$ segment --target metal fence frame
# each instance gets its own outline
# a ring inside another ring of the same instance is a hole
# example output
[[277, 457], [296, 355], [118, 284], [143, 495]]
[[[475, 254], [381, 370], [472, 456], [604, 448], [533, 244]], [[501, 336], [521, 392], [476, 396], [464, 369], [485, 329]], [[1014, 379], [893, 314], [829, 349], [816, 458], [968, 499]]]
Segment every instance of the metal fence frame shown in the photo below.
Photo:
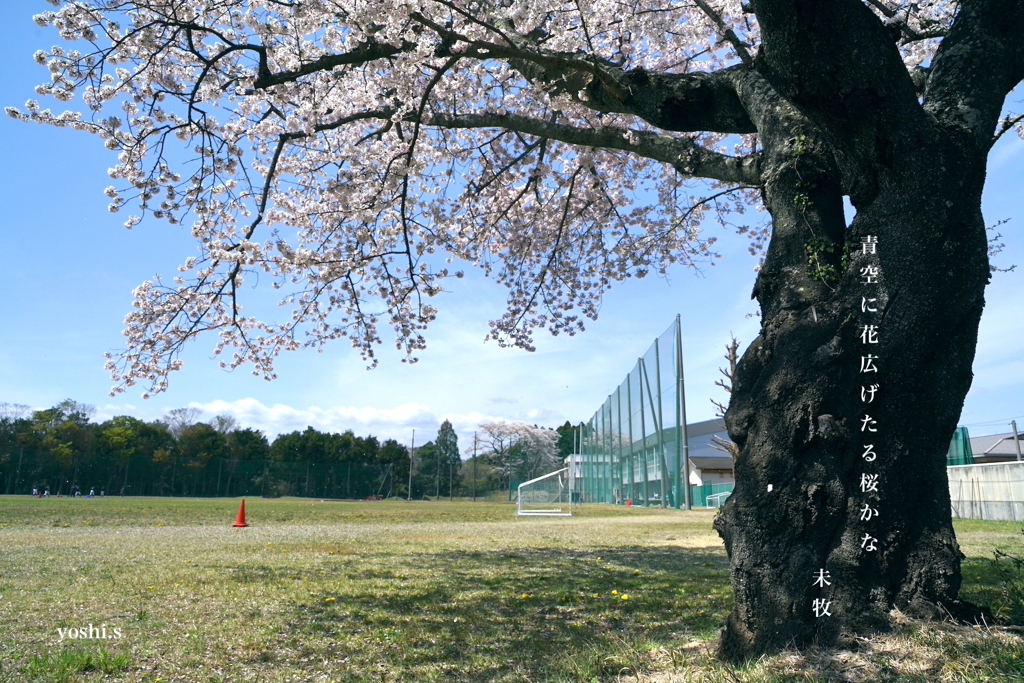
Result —
[[[673, 323], [637, 361], [626, 377], [588, 421], [578, 426], [578, 444], [579, 472], [576, 499], [581, 503], [634, 504], [692, 508], [693, 503], [689, 484], [689, 451], [687, 442], [682, 344], [681, 318], [678, 314]], [[662, 347], [670, 348], [669, 361], [663, 363]], [[663, 400], [670, 394], [672, 401]]]

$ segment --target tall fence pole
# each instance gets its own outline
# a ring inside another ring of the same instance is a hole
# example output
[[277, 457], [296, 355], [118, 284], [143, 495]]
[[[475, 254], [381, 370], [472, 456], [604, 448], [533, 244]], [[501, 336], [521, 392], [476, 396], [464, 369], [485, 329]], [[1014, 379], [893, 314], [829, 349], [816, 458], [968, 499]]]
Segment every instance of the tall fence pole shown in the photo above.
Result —
[[685, 492], [681, 484], [682, 454], [682, 438], [684, 428], [681, 423], [680, 408], [681, 398], [679, 390], [679, 374], [678, 349], [680, 320], [678, 314], [675, 321], [673, 352], [673, 378], [676, 384], [674, 393], [675, 397], [675, 413], [674, 417], [676, 422], [675, 441], [675, 461], [673, 470], [674, 500], [674, 507], [677, 511], [683, 502], [680, 498], [685, 498], [685, 509], [690, 509], [688, 481]]
[[667, 479], [670, 475], [667, 466], [667, 460], [665, 456], [664, 439], [664, 417], [661, 390], [660, 355], [658, 338], [655, 338], [654, 344], [656, 369], [657, 408], [658, 418], [658, 446], [660, 457], [660, 467], [661, 471], [660, 478], [661, 486], [662, 508], [667, 506], [667, 495], [669, 492], [669, 485]]
[[602, 426], [604, 411], [603, 403], [593, 417], [594, 427], [593, 437], [594, 455], [594, 467], [593, 472], [595, 479], [595, 494], [596, 502], [602, 503], [606, 501], [605, 494], [605, 484], [602, 470], [603, 440]]
[[585, 423], [581, 422], [580, 424], [579, 431], [580, 436], [579, 441], [580, 465], [581, 478], [582, 482], [581, 485], [580, 504], [582, 505], [585, 501], [587, 485], [587, 480], [586, 459], [583, 454], [584, 446], [584, 440], [583, 431]]
[[1016, 458], [1018, 462], [1022, 461], [1021, 449], [1020, 448], [1019, 439], [1017, 430], [1015, 420], [1011, 420], [1011, 426], [1012, 426], [1015, 445], [1016, 451]]
[[590, 502], [588, 498], [592, 485], [592, 481], [590, 480], [588, 451], [589, 447], [590, 424], [589, 421], [585, 423], [581, 422], [580, 433], [580, 446], [581, 468], [583, 482], [582, 491], [583, 502]]
[[643, 472], [643, 504], [646, 508], [649, 502], [649, 478], [646, 436], [646, 427], [644, 403], [643, 380], [643, 361], [641, 357], [638, 361], [638, 388], [640, 396], [641, 447], [641, 451]]
[[607, 483], [605, 480], [604, 464], [605, 446], [606, 424], [605, 419], [605, 404], [602, 404], [598, 414], [595, 415], [595, 423], [597, 430], [597, 437], [596, 441], [598, 457], [596, 474], [600, 485], [598, 497], [600, 502], [607, 503]]
[[631, 392], [631, 373], [628, 373], [626, 378], [627, 384], [627, 414], [629, 450], [628, 461], [629, 491], [629, 499], [632, 501], [635, 497], [635, 480], [634, 460], [632, 411]]
[[583, 476], [583, 498], [584, 502], [589, 502], [587, 497], [592, 484], [589, 471], [590, 464], [587, 452], [589, 448], [589, 422], [585, 423], [581, 423], [581, 464]]
[[577, 504], [580, 504], [580, 491], [582, 484], [582, 472], [578, 470], [580, 463], [578, 441], [579, 431], [574, 425], [573, 430], [573, 451], [572, 458], [574, 466], [573, 473], [574, 478], [573, 483], [574, 490], [577, 500]]
[[597, 446], [596, 442], [598, 421], [597, 420], [597, 412], [590, 419], [588, 423], [587, 430], [586, 449], [589, 453], [588, 464], [589, 462], [589, 474], [590, 502], [597, 502], [600, 495], [600, 483], [597, 473]]
[[[692, 504], [689, 481], [690, 469], [688, 451], [688, 441], [686, 417], [682, 347], [681, 336], [681, 317], [677, 313], [676, 320], [676, 362], [678, 415], [680, 436], [678, 441], [681, 446], [677, 459], [675, 477], [677, 487], [681, 486], [684, 493], [685, 505], [685, 510], [692, 510]], [[686, 472], [681, 483], [681, 471]], [[678, 508], [678, 496], [677, 495], [676, 504]]]
[[599, 413], [595, 412], [591, 419], [590, 439], [591, 459], [591, 475], [593, 479], [592, 494], [592, 502], [601, 502], [603, 494], [603, 482], [600, 473], [600, 443], [599, 439], [600, 421]]
[[598, 425], [597, 412], [591, 418], [588, 424], [587, 433], [587, 449], [590, 455], [589, 460], [590, 485], [591, 495], [591, 502], [597, 502], [600, 495], [600, 482], [598, 476], [597, 459], [597, 429]]
[[[660, 506], [665, 508], [667, 467], [665, 461], [662, 436], [662, 426], [660, 406], [656, 406], [652, 393], [646, 365], [641, 357], [640, 361], [644, 386], [646, 387], [656, 436], [657, 462], [659, 474]], [[657, 342], [654, 347], [657, 351]]]
[[623, 445], [622, 432], [621, 390], [621, 383], [616, 389], [616, 405], [617, 419], [616, 423], [617, 459], [617, 465], [616, 483], [621, 492], [620, 499], [620, 503], [624, 503], [626, 497], [623, 485], [623, 458], [622, 449]]
[[611, 432], [610, 428], [611, 418], [611, 395], [606, 399], [607, 412], [602, 408], [603, 437], [602, 440], [602, 478], [605, 482], [605, 492], [604, 499], [607, 503], [610, 497], [614, 502], [614, 489], [612, 485], [611, 468]]
[[606, 474], [612, 503], [618, 503], [616, 499], [621, 493], [621, 485], [616, 484], [614, 474], [614, 416], [613, 412], [614, 394], [610, 394], [608, 401], [608, 410], [606, 424], [607, 432], [606, 441], [607, 445], [606, 460]]

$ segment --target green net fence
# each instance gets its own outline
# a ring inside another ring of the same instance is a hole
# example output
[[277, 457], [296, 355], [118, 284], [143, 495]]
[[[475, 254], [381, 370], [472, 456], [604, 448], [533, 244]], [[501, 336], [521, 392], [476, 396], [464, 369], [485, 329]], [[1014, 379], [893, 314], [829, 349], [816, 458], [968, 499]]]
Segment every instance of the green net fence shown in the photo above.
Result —
[[947, 466], [952, 466], [969, 465], [973, 464], [973, 454], [971, 448], [969, 433], [967, 427], [959, 427], [954, 434], [947, 453]]
[[626, 377], [588, 421], [581, 425], [576, 470], [575, 499], [580, 502], [641, 505], [664, 504], [677, 508], [686, 503], [687, 491], [683, 488], [689, 474], [684, 466], [689, 445], [685, 429], [679, 429], [685, 422], [680, 320], [676, 320], [637, 361]]
[[[579, 425], [578, 444], [574, 458], [573, 502], [640, 505], [720, 507], [734, 488], [732, 458], [722, 447], [729, 442], [724, 425], [720, 420], [686, 424], [681, 322], [679, 316], [637, 361], [626, 376], [588, 421]], [[973, 464], [969, 433], [964, 426], [954, 433], [947, 456], [948, 466]]]
[[699, 486], [691, 486], [691, 495], [692, 505], [698, 507], [721, 507], [728, 496], [733, 490], [734, 484], [733, 482], [718, 484], [709, 483]]

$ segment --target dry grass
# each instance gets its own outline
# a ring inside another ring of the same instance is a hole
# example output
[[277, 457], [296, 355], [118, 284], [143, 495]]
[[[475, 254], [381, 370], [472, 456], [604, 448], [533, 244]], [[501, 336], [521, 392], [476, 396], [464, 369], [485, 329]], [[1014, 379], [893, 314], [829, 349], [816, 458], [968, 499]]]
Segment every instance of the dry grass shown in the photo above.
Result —
[[[573, 519], [516, 519], [511, 505], [458, 503], [347, 503], [300, 500], [248, 501], [250, 529], [232, 529], [236, 500], [92, 499], [0, 499], [0, 681], [354, 681], [740, 681], [1007, 680], [1024, 675], [1024, 647], [1018, 635], [999, 630], [963, 631], [948, 625], [899, 624], [893, 633], [856, 643], [847, 651], [786, 653], [733, 670], [713, 661], [714, 640], [730, 604], [727, 567], [720, 541], [709, 528], [713, 514], [589, 506]], [[965, 546], [983, 552], [1014, 545], [1020, 530], [988, 524], [960, 531]], [[57, 630], [91, 624], [121, 629], [121, 639], [60, 641]], [[968, 571], [969, 589], [998, 595], [1000, 589], [980, 558]]]
[[951, 683], [986, 682], [999, 683], [1024, 680], [1024, 642], [1018, 634], [1001, 627], [973, 629], [946, 623], [910, 623], [894, 612], [892, 633], [859, 639], [845, 648], [810, 648], [802, 652], [788, 651], [774, 657], [766, 657], [738, 669], [724, 667], [713, 659], [708, 644], [695, 642], [676, 651], [662, 649], [651, 654], [650, 673], [618, 678], [621, 683], [731, 683], [818, 681], [825, 683], [865, 683], [888, 682]]

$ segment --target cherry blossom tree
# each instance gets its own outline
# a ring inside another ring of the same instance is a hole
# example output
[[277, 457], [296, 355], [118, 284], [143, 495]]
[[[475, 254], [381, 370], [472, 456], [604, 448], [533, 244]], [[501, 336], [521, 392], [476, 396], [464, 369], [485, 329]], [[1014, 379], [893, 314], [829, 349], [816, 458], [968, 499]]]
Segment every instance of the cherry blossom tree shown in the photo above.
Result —
[[[436, 296], [464, 264], [474, 264], [509, 288], [507, 311], [490, 329], [497, 342], [531, 348], [535, 330], [578, 333], [611, 283], [711, 257], [714, 239], [699, 232], [706, 218], [739, 225], [763, 259], [754, 287], [763, 329], [738, 362], [725, 421], [738, 450], [735, 491], [716, 522], [730, 558], [735, 601], [719, 654], [735, 658], [883, 627], [891, 607], [919, 617], [974, 613], [959, 601], [960, 554], [951, 524], [943, 457], [967, 393], [990, 265], [980, 205], [988, 151], [1022, 120], [1002, 105], [1024, 75], [1024, 5], [1018, 1], [736, 0], [51, 0], [58, 8], [35, 19], [58, 30], [65, 44], [35, 55], [51, 76], [36, 92], [82, 110], [56, 113], [33, 101], [7, 112], [17, 118], [92, 132], [119, 156], [108, 192], [111, 211], [130, 210], [129, 229], [146, 216], [190, 227], [198, 246], [171, 282], [143, 282], [126, 321], [127, 349], [109, 362], [117, 392], [138, 383], [163, 391], [185, 342], [211, 331], [228, 368], [246, 364], [269, 379], [279, 352], [348, 337], [370, 363], [388, 325], [408, 361], [421, 351]], [[255, 274], [282, 290], [283, 319], [259, 320], [243, 313], [241, 282]], [[737, 216], [751, 207], [766, 209], [769, 223]], [[844, 196], [857, 213], [849, 225], [844, 216]], [[878, 457], [864, 457], [866, 435]], [[875, 373], [864, 383], [864, 356]]]
[[546, 429], [519, 422], [489, 422], [479, 425], [479, 440], [477, 444], [483, 457], [499, 470], [502, 489], [509, 487], [515, 480], [524, 481], [553, 470], [561, 466], [557, 445], [559, 435], [554, 430]]

